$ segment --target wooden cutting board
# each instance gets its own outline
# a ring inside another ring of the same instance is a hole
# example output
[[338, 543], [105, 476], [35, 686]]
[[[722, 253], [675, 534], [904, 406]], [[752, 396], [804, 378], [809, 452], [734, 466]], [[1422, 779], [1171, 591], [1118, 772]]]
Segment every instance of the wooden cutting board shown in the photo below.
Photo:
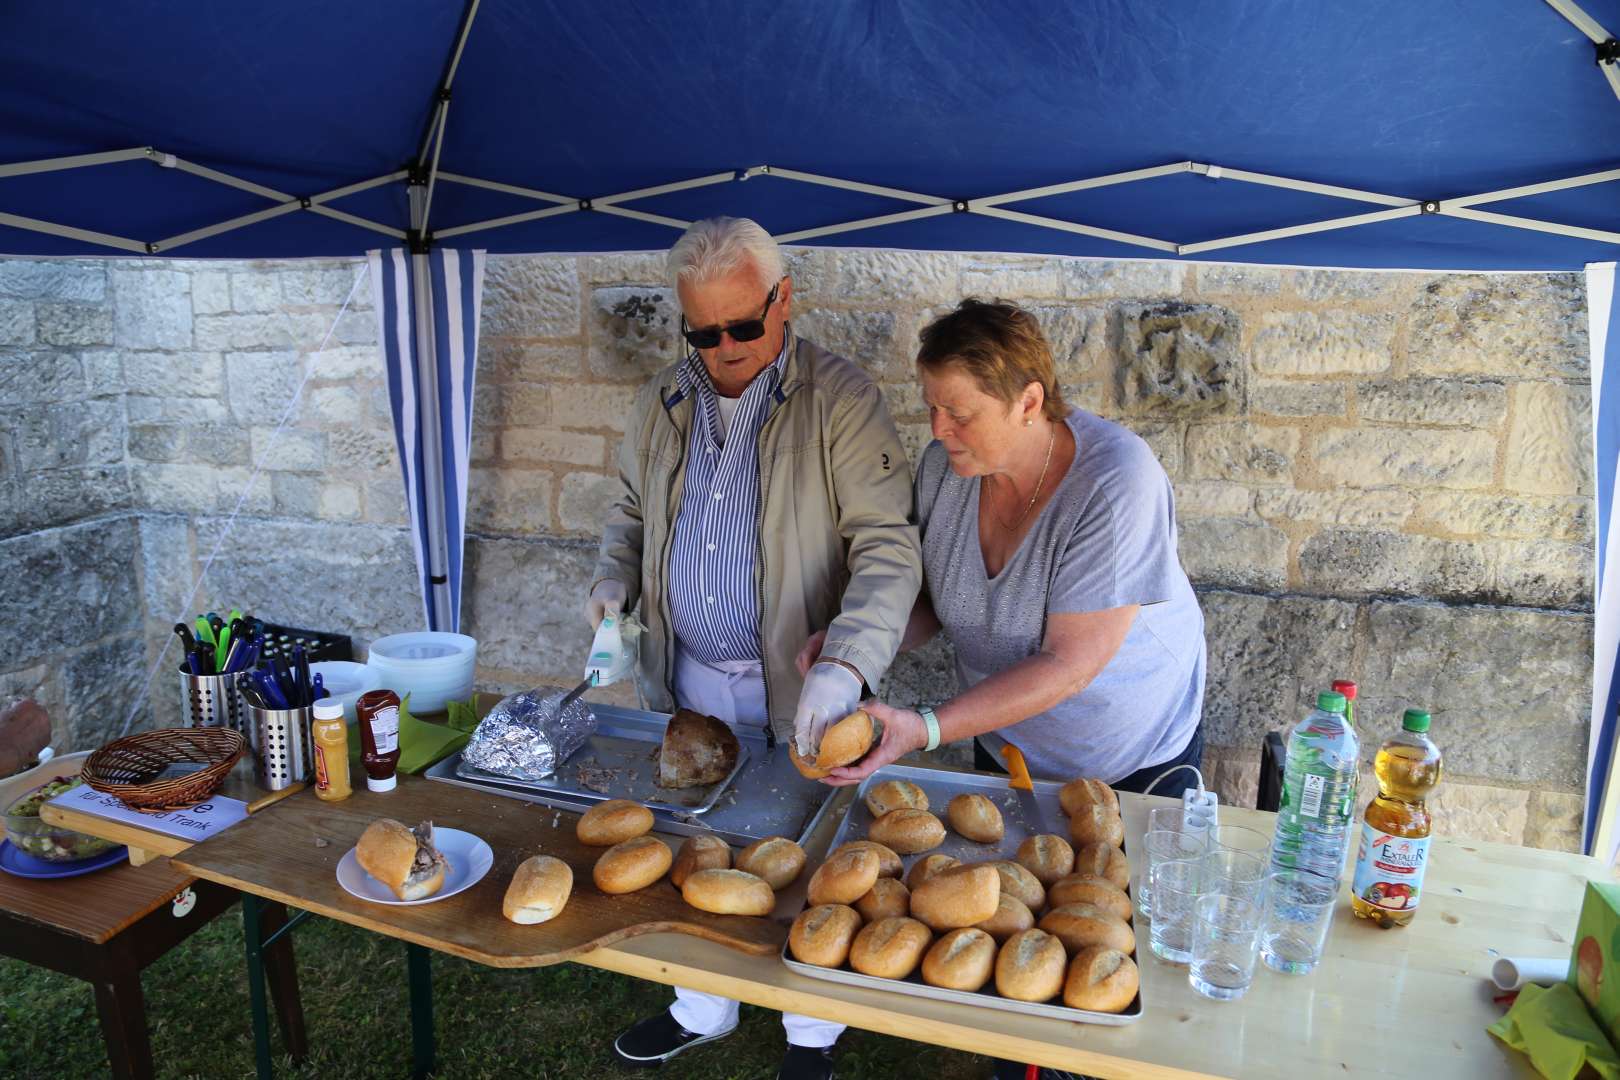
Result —
[[[602, 849], [583, 846], [574, 835], [577, 814], [403, 775], [396, 790], [382, 794], [360, 790], [344, 802], [326, 803], [307, 790], [251, 816], [220, 835], [193, 846], [171, 860], [183, 871], [322, 915], [498, 967], [537, 967], [560, 962], [592, 949], [643, 934], [667, 932], [690, 934], [760, 956], [779, 951], [794, 914], [802, 907], [806, 876], [779, 894], [776, 914], [765, 918], [709, 915], [687, 906], [667, 878], [637, 893], [610, 896], [595, 889], [590, 872]], [[409, 906], [380, 905], [351, 896], [336, 880], [336, 866], [372, 820], [389, 816], [410, 825], [425, 820], [478, 835], [494, 849], [494, 866], [482, 880], [465, 891], [435, 903]], [[574, 871], [573, 893], [563, 912], [550, 922], [521, 927], [502, 917], [502, 899], [517, 864], [538, 853], [567, 861]], [[683, 838], [665, 836], [676, 852]]]

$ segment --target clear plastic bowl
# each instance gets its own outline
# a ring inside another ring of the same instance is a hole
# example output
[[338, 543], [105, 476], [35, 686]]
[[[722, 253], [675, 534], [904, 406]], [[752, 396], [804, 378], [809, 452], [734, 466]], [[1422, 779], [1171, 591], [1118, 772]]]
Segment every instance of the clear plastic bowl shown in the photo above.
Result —
[[117, 846], [115, 842], [101, 839], [49, 824], [36, 814], [17, 814], [10, 812], [42, 789], [58, 782], [53, 780], [32, 790], [12, 803], [5, 816], [5, 837], [23, 853], [47, 862], [70, 862], [93, 857]]
[[311, 675], [322, 674], [323, 685], [329, 692], [329, 699], [340, 703], [343, 707], [346, 720], [352, 724], [356, 719], [355, 706], [358, 698], [366, 692], [379, 686], [379, 672], [366, 664], [349, 661], [322, 661], [310, 665]]

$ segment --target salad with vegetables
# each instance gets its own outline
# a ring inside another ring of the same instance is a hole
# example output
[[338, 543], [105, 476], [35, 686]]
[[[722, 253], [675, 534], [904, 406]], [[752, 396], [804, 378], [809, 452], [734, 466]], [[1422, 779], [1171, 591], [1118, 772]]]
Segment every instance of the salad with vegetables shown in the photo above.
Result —
[[88, 858], [117, 846], [112, 842], [50, 825], [40, 818], [40, 809], [43, 804], [81, 785], [83, 781], [77, 777], [63, 777], [55, 779], [28, 793], [11, 805], [6, 812], [5, 829], [7, 839], [23, 853], [49, 862], [65, 862]]

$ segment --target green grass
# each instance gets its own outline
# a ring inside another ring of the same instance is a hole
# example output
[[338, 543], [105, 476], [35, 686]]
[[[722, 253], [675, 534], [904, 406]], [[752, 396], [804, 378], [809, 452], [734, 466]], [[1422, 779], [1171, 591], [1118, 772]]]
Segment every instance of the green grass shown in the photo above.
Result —
[[[738, 1032], [723, 1041], [694, 1050], [654, 1073], [620, 1068], [611, 1058], [610, 1039], [629, 1022], [668, 1006], [670, 988], [573, 964], [521, 971], [496, 970], [436, 952], [433, 962], [439, 1078], [521, 1077], [530, 1080], [649, 1077], [674, 1080], [750, 1080], [773, 1077], [785, 1043], [778, 1016], [746, 1005]], [[394, 940], [317, 917], [296, 928], [294, 935], [311, 1054], [300, 1067], [291, 1063], [273, 1026], [277, 1077], [313, 1080], [399, 1078], [410, 1073], [410, 1034], [404, 945]], [[239, 909], [232, 909], [145, 970], [143, 982], [157, 1074], [161, 1078], [251, 1078], [254, 1070]], [[58, 1079], [106, 1076], [108, 1071], [90, 984], [0, 957], [0, 1077]], [[926, 1078], [930, 1080], [976, 1080], [990, 1071], [987, 1059], [853, 1029], [839, 1042], [839, 1078]]]

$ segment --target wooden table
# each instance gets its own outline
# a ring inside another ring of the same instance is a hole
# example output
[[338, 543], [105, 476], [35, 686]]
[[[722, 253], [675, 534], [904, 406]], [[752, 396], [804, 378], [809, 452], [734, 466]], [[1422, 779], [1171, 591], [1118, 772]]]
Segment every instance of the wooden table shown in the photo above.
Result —
[[[1487, 976], [1494, 955], [1562, 956], [1568, 953], [1585, 881], [1608, 876], [1598, 860], [1571, 854], [1438, 838], [1432, 848], [1424, 906], [1412, 927], [1384, 932], [1339, 910], [1322, 966], [1310, 976], [1285, 976], [1261, 969], [1251, 992], [1238, 1002], [1220, 1003], [1198, 997], [1187, 984], [1186, 970], [1151, 957], [1145, 923], [1137, 927], [1145, 1014], [1138, 1023], [1115, 1028], [1044, 1019], [833, 984], [797, 975], [772, 956], [750, 955], [694, 937], [660, 934], [623, 941], [572, 956], [571, 960], [657, 982], [719, 993], [765, 1007], [794, 1011], [934, 1044], [1106, 1077], [1278, 1077], [1349, 1075], [1414, 1078], [1531, 1076], [1527, 1063], [1484, 1032], [1499, 1014]], [[228, 834], [185, 851], [175, 862], [186, 872], [301, 907], [301, 897], [326, 895], [332, 885], [280, 874], [273, 887], [231, 876], [240, 866], [214, 866], [208, 849]], [[426, 973], [423, 946], [467, 955], [464, 945], [403, 928], [412, 920], [323, 904], [322, 914], [410, 941], [414, 992]], [[1169, 800], [1122, 794], [1128, 848], [1138, 846], [1148, 810]], [[483, 937], [491, 955], [511, 928], [494, 912], [464, 921], [462, 934]], [[1275, 815], [1223, 806], [1222, 820], [1270, 832]], [[405, 777], [395, 795], [395, 817], [412, 819], [411, 804], [423, 781]], [[431, 1066], [431, 1034], [416, 1028], [418, 1069]], [[462, 820], [441, 823], [480, 832], [482, 812], [473, 806]], [[814, 861], [834, 825], [831, 815], [810, 850]]]
[[[0, 872], [0, 953], [92, 983], [112, 1076], [142, 1080], [154, 1074], [140, 972], [231, 906], [238, 899], [235, 889], [196, 879], [161, 860], [150, 865], [120, 864], [86, 875], [57, 879], [27, 879]], [[279, 942], [265, 954], [265, 970], [288, 1051], [301, 1060], [307, 1048], [291, 942]], [[6, 781], [0, 804], [49, 779], [77, 773], [79, 762], [50, 764]], [[285, 907], [275, 902], [259, 911], [261, 936], [273, 936], [288, 922]]]

